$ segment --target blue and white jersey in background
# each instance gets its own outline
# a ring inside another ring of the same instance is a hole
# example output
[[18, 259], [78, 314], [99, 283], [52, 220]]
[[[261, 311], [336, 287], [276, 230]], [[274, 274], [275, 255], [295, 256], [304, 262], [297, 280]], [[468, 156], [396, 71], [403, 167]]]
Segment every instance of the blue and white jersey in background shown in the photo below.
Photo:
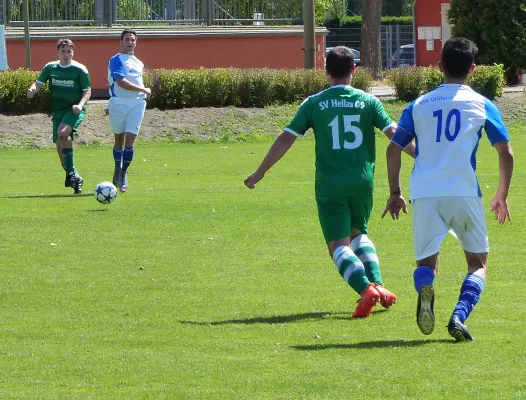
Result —
[[476, 175], [476, 155], [483, 127], [492, 145], [509, 140], [508, 133], [498, 109], [493, 103], [467, 86], [456, 84], [444, 84], [434, 90], [420, 97], [406, 107], [391, 141], [404, 148], [414, 139], [416, 144], [415, 163], [410, 180], [410, 199], [447, 196], [482, 196]]
[[118, 53], [109, 60], [108, 79], [110, 87], [109, 93], [111, 97], [115, 97], [129, 99], [138, 99], [143, 100], [147, 97], [143, 92], [132, 91], [124, 89], [117, 84], [116, 79], [120, 77], [124, 77], [130, 82], [142, 87], [144, 86], [143, 81], [143, 73], [144, 65], [138, 58], [133, 55]]

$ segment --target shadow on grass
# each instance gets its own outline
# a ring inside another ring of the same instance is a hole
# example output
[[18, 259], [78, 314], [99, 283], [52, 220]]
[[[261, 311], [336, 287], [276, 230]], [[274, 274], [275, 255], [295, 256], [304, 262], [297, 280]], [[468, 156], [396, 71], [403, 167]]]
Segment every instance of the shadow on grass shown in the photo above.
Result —
[[23, 195], [18, 195], [4, 196], [0, 197], [1, 198], [14, 199], [21, 198], [44, 198], [42, 199], [49, 198], [63, 198], [80, 197], [93, 196], [93, 193], [89, 192], [91, 193], [85, 193], [74, 195], [76, 194], [45, 194]]
[[[332, 318], [345, 319], [351, 319], [351, 313], [315, 312], [314, 312], [312, 313], [307, 313], [288, 315], [283, 315], [264, 317], [258, 317], [243, 319], [235, 319], [220, 321], [199, 322], [197, 321], [179, 321], [180, 323], [198, 325], [215, 325], [238, 324], [277, 324], [299, 322], [309, 320]], [[348, 314], [347, 318], [343, 317]]]
[[338, 349], [359, 349], [382, 348], [416, 347], [419, 346], [446, 343], [455, 344], [455, 340], [441, 339], [434, 340], [412, 340], [408, 341], [404, 340], [384, 341], [373, 341], [348, 344], [321, 344], [307, 345], [289, 346], [293, 349], [303, 351], [312, 351]]

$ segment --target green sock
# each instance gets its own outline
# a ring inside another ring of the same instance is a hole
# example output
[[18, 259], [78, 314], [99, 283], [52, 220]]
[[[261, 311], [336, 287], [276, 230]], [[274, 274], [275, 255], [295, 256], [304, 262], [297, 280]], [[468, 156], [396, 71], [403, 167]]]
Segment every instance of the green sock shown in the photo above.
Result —
[[76, 172], [76, 169], [74, 165], [74, 154], [73, 149], [69, 148], [65, 148], [67, 149], [62, 149], [62, 151], [64, 162], [64, 166], [67, 174], [71, 174]]
[[67, 171], [65, 164], [61, 164], [63, 169], [65, 170], [63, 171]]
[[383, 285], [379, 261], [375, 247], [371, 240], [364, 234], [362, 234], [353, 239], [350, 246], [356, 255], [364, 265], [366, 275], [370, 282], [372, 282]]
[[359, 294], [360, 294], [366, 289], [370, 282], [365, 273], [364, 266], [360, 260], [348, 246], [340, 246], [335, 251], [333, 255], [333, 260], [340, 274], [349, 285]]

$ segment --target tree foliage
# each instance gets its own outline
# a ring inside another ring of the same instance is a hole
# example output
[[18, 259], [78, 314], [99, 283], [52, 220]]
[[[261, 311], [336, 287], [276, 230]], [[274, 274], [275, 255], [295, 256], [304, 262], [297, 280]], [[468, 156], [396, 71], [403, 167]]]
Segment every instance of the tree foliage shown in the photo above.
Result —
[[513, 83], [516, 78], [516, 69], [526, 67], [526, 5], [524, 0], [452, 0], [449, 19], [452, 24], [452, 36], [463, 36], [475, 42], [480, 50], [476, 59], [476, 64], [486, 64], [491, 65], [495, 63], [503, 64], [506, 70], [509, 83]]

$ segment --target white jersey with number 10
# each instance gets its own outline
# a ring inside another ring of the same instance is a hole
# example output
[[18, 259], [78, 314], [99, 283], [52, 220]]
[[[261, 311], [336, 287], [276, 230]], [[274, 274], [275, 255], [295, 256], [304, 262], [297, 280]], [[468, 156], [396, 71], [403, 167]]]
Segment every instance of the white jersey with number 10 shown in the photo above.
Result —
[[467, 86], [456, 84], [445, 84], [434, 90], [420, 97], [410, 104], [404, 111], [392, 140], [396, 144], [404, 148], [414, 139], [416, 143], [415, 163], [410, 180], [410, 199], [449, 196], [482, 196], [476, 175], [476, 155], [483, 127], [491, 144], [509, 140], [508, 133], [498, 109], [493, 103]]

